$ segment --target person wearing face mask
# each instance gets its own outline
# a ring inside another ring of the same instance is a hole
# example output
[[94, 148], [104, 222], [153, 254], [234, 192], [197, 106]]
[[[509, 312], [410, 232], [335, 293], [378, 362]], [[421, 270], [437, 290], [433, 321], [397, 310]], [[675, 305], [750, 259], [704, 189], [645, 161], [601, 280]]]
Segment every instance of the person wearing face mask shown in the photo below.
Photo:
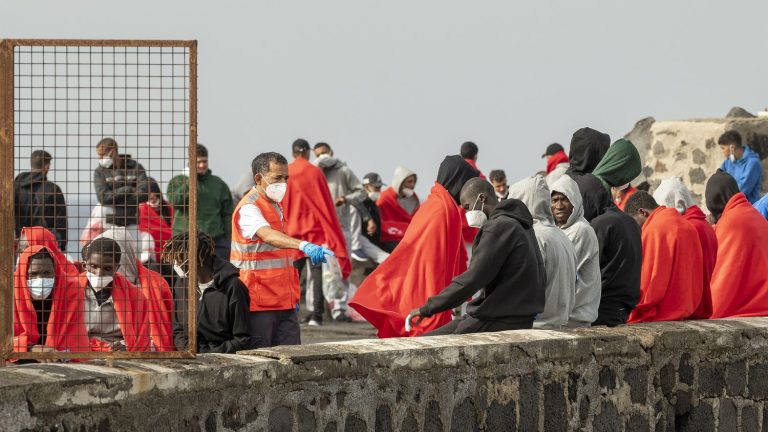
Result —
[[403, 239], [393, 253], [366, 278], [355, 294], [350, 305], [378, 330], [377, 335], [382, 338], [387, 337], [417, 336], [446, 324], [451, 318], [451, 311], [438, 313], [428, 318], [411, 332], [406, 332], [403, 323], [409, 312], [446, 287], [454, 277], [464, 272], [467, 267], [467, 255], [463, 240], [462, 227], [467, 224], [464, 209], [459, 206], [461, 188], [469, 180], [480, 174], [462, 159], [460, 155], [445, 157], [439, 168], [437, 179], [429, 195], [415, 215]]
[[740, 190], [746, 197], [749, 202], [753, 204], [760, 199], [762, 186], [762, 166], [758, 154], [748, 146], [743, 144], [742, 136], [736, 131], [732, 130], [724, 133], [718, 138], [718, 143], [725, 159], [720, 169], [729, 174], [736, 180]]
[[14, 330], [13, 347], [15, 352], [53, 352], [57, 351], [86, 352], [91, 350], [83, 314], [84, 295], [77, 283], [77, 278], [69, 277], [58, 261], [58, 253], [44, 246], [36, 245], [24, 249], [20, 256], [19, 263], [14, 274], [14, 291], [13, 326]]
[[722, 171], [718, 171], [708, 180], [705, 190], [706, 205], [716, 220], [715, 231], [718, 242], [717, 258], [711, 281], [712, 305], [713, 310], [711, 318], [762, 316], [768, 316], [768, 247], [768, 222], [751, 206], [744, 193], [739, 191], [738, 183], [733, 177]]
[[615, 187], [611, 187], [611, 194], [617, 207], [623, 212], [627, 202], [631, 196], [635, 194], [638, 190], [629, 183], [628, 183]]
[[627, 320], [631, 323], [685, 320], [690, 318], [698, 308], [702, 300], [704, 283], [703, 258], [701, 243], [694, 227], [684, 219], [676, 209], [659, 205], [648, 192], [639, 191], [629, 199], [624, 211], [634, 218], [642, 230], [642, 264], [640, 294], [640, 299]]
[[376, 202], [382, 218], [382, 242], [384, 250], [391, 253], [403, 237], [412, 219], [420, 204], [419, 199], [414, 190], [417, 180], [416, 173], [402, 166], [398, 166], [395, 170], [391, 186], [381, 193]]
[[55, 256], [57, 267], [61, 267], [62, 271], [70, 277], [77, 277], [80, 272], [78, 268], [66, 254], [59, 249], [57, 238], [48, 230], [42, 227], [24, 227], [21, 231], [18, 241], [18, 250], [23, 251], [29, 247], [34, 246], [44, 246]]
[[106, 209], [104, 229], [113, 226], [120, 226], [125, 227], [132, 232], [134, 239], [139, 239], [138, 218], [138, 208], [140, 203], [147, 201], [148, 197], [148, 187], [146, 171], [143, 166], [128, 155], [120, 155], [118, 149], [118, 143], [112, 138], [104, 138], [95, 146], [99, 165], [94, 172], [94, 185], [98, 202]]
[[[379, 192], [368, 192], [372, 187], [380, 190], [383, 185], [377, 173], [370, 173], [363, 177], [363, 185], [367, 195], [362, 199], [350, 201], [350, 213], [352, 217], [350, 227], [351, 243], [359, 245], [361, 249], [351, 252], [352, 258], [361, 264], [355, 267], [368, 269], [383, 262], [390, 255], [381, 248], [381, 238], [382, 234], [381, 227], [382, 222], [378, 206], [371, 196], [379, 198]], [[353, 281], [357, 286], [361, 282], [357, 274], [355, 278], [357, 282]]]
[[284, 156], [274, 152], [259, 154], [252, 162], [255, 186], [237, 205], [232, 217], [232, 249], [230, 262], [240, 269], [240, 278], [248, 289], [250, 300], [249, 317], [252, 336], [261, 346], [296, 345], [301, 343], [298, 316], [300, 293], [298, 273], [293, 263], [298, 250], [311, 259], [312, 266], [327, 262], [326, 255], [333, 256], [334, 252], [322, 246], [294, 238], [286, 234], [286, 222], [281, 204], [286, 194], [289, 171], [288, 163]]
[[496, 196], [499, 200], [503, 200], [508, 198], [509, 194], [509, 187], [507, 183], [507, 178], [505, 172], [502, 170], [492, 170], [489, 174], [489, 178], [490, 182], [494, 188]]
[[479, 291], [480, 295], [468, 303], [466, 315], [424, 335], [426, 336], [500, 331], [532, 328], [535, 316], [544, 310], [546, 277], [543, 260], [533, 230], [534, 220], [525, 205], [517, 199], [509, 199], [499, 203], [491, 183], [476, 177], [465, 184], [461, 192], [461, 203], [469, 225], [481, 228], [473, 244], [472, 259], [467, 270], [454, 278], [447, 287], [428, 299], [424, 305], [411, 311], [408, 317], [418, 328], [425, 319], [459, 306]]
[[14, 180], [15, 235], [19, 236], [23, 227], [40, 226], [47, 228], [56, 236], [59, 248], [65, 250], [67, 243], [67, 208], [64, 195], [57, 184], [47, 179], [51, 167], [52, 155], [43, 150], [36, 150], [31, 153], [30, 162], [31, 171], [20, 173]]
[[140, 289], [133, 284], [116, 270], [120, 265], [122, 252], [118, 243], [113, 239], [102, 237], [94, 240], [82, 250], [85, 272], [80, 275], [79, 284], [85, 295], [84, 308], [85, 320], [92, 351], [150, 351], [150, 329], [147, 312], [150, 306]]
[[[285, 211], [286, 223], [285, 231], [287, 235], [321, 245], [325, 244], [334, 252], [341, 268], [343, 277], [347, 277], [351, 271], [351, 263], [348, 254], [346, 242], [323, 171], [309, 162], [310, 147], [305, 139], [297, 139], [292, 145], [292, 152], [294, 159], [288, 166], [288, 177], [292, 180], [288, 183], [282, 207]], [[310, 313], [307, 317], [306, 323], [311, 326], [321, 326], [326, 305], [323, 289], [322, 264], [302, 255], [296, 261], [297, 270], [304, 275], [305, 291]]]
[[[196, 147], [197, 164], [195, 168], [195, 174], [197, 178], [197, 226], [199, 230], [213, 237], [217, 246], [217, 255], [224, 260], [229, 259], [231, 236], [231, 222], [233, 207], [232, 195], [227, 185], [220, 177], [213, 175], [209, 165], [209, 154], [206, 147], [198, 143]], [[189, 216], [188, 210], [189, 204], [189, 171], [173, 177], [167, 187], [167, 196], [174, 209], [173, 234], [178, 234], [188, 230]]]
[[[239, 272], [235, 266], [215, 255], [215, 243], [211, 237], [203, 233], [197, 233], [197, 240], [197, 340], [197, 353], [234, 353], [260, 345], [252, 340], [249, 321], [249, 298], [247, 289], [238, 276]], [[190, 237], [189, 232], [174, 235], [166, 244], [163, 251], [163, 261], [174, 266], [179, 275], [174, 287], [174, 300], [176, 305], [173, 318], [174, 340], [177, 350], [189, 350], [188, 306], [189, 302], [188, 277], [190, 257], [193, 255], [189, 249]]]
[[531, 212], [534, 221], [533, 228], [543, 260], [546, 277], [546, 300], [543, 312], [538, 316], [533, 324], [534, 328], [549, 329], [558, 329], [567, 325], [575, 304], [575, 299], [577, 276], [577, 266], [576, 253], [573, 245], [568, 237], [562, 230], [555, 226], [551, 209], [551, 195], [544, 176], [537, 175], [520, 181], [510, 186], [509, 196], [523, 202]]
[[[157, 182], [154, 178], [148, 177], [149, 188], [149, 200], [139, 205], [139, 230], [143, 233], [147, 233], [152, 237], [154, 245], [152, 261], [159, 263], [164, 244], [170, 239], [172, 235], [173, 209], [169, 202], [163, 199], [163, 194]], [[147, 262], [143, 258], [141, 262]]]

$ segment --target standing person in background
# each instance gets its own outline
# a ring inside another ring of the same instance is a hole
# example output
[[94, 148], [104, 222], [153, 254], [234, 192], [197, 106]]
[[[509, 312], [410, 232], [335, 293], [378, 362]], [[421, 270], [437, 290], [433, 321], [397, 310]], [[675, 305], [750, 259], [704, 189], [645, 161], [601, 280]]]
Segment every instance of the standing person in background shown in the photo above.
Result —
[[460, 149], [460, 153], [462, 157], [471, 167], [479, 172], [479, 177], [482, 179], [486, 179], [486, 177], [478, 167], [477, 164], [479, 149], [477, 145], [474, 142], [468, 141], [462, 144]]
[[522, 201], [528, 208], [533, 218], [533, 228], [543, 260], [546, 278], [545, 282], [546, 290], [544, 310], [537, 317], [533, 324], [534, 328], [547, 329], [558, 329], [567, 325], [575, 304], [575, 296], [577, 276], [577, 266], [576, 253], [573, 245], [570, 240], [562, 230], [555, 226], [551, 209], [551, 195], [544, 178], [538, 175], [520, 181], [510, 186], [509, 197]]
[[606, 134], [585, 126], [574, 133], [571, 140], [569, 156], [569, 167], [565, 173], [570, 176], [575, 180], [582, 175], [591, 173], [599, 163], [610, 147], [610, 136]]
[[[315, 145], [313, 150], [317, 158], [316, 164], [323, 171], [336, 207], [337, 216], [347, 242], [347, 251], [362, 251], [362, 246], [358, 244], [352, 244], [351, 228], [350, 201], [362, 199], [364, 195], [362, 183], [345, 163], [335, 157], [330, 145], [322, 142]], [[348, 291], [348, 284], [346, 280], [342, 282], [345, 286], [344, 292], [338, 291], [334, 299], [332, 314], [334, 320], [345, 322], [350, 321], [346, 314]], [[359, 257], [365, 259], [368, 257]]]
[[[288, 166], [288, 175], [290, 179], [282, 204], [286, 220], [285, 233], [291, 237], [298, 238], [320, 245], [324, 244], [334, 252], [341, 268], [342, 277], [346, 278], [352, 272], [346, 242], [323, 171], [309, 162], [310, 148], [306, 140], [298, 138], [292, 145], [292, 152], [294, 159]], [[326, 303], [323, 288], [323, 276], [322, 263], [313, 263], [311, 259], [301, 255], [296, 262], [297, 269], [301, 272], [308, 268], [309, 277], [304, 279], [307, 284], [304, 288], [307, 299], [312, 298], [312, 312], [307, 318], [308, 326], [321, 326]]]
[[[172, 237], [173, 209], [169, 202], [164, 200], [162, 192], [157, 182], [154, 178], [148, 177], [149, 189], [149, 197], [147, 201], [140, 204], [139, 209], [139, 231], [150, 234], [154, 241], [154, 254], [151, 260], [156, 263], [160, 263], [161, 254], [165, 243]], [[141, 262], [147, 262], [143, 258]]]
[[[395, 170], [391, 186], [382, 192], [376, 203], [380, 211], [382, 222], [382, 242], [384, 250], [391, 253], [403, 237], [414, 214], [418, 209], [420, 204], [419, 199], [414, 190], [417, 182], [417, 175], [412, 171], [402, 166], [398, 166]], [[380, 177], [374, 178], [366, 176], [368, 180], [368, 187], [380, 188], [383, 186]], [[364, 177], [364, 185], [366, 180]]]
[[563, 175], [564, 175], [570, 166], [569, 159], [565, 152], [563, 147], [558, 143], [553, 143], [547, 147], [542, 157], [546, 159], [546, 180], [549, 187], [551, 188], [554, 183]]
[[48, 180], [47, 176], [50, 170], [52, 157], [48, 152], [41, 150], [36, 150], [31, 153], [30, 161], [31, 171], [20, 173], [14, 180], [15, 234], [18, 238], [23, 227], [41, 226], [49, 230], [56, 236], [59, 249], [66, 250], [67, 240], [67, 211], [65, 198], [60, 187], [55, 183]]
[[496, 197], [500, 200], [507, 199], [509, 194], [509, 188], [506, 175], [503, 170], [492, 170], [489, 174], [489, 178], [490, 182], [494, 188]]
[[736, 180], [740, 190], [746, 197], [749, 202], [753, 204], [759, 200], [761, 195], [762, 173], [762, 166], [759, 157], [750, 147], [743, 144], [742, 136], [736, 131], [732, 130], [722, 134], [718, 139], [718, 143], [722, 151], [724, 157], [726, 158], [720, 169], [729, 174]]
[[639, 191], [629, 183], [615, 187], [611, 187], [611, 194], [613, 198], [614, 202], [621, 211], [624, 211], [625, 206], [630, 197]]
[[114, 226], [124, 227], [130, 232], [135, 242], [140, 238], [138, 224], [139, 204], [148, 200], [148, 187], [146, 171], [143, 166], [128, 155], [120, 155], [118, 151], [118, 143], [112, 138], [104, 138], [97, 144], [96, 149], [99, 165], [94, 172], [94, 185], [98, 202], [106, 209], [104, 229]]
[[300, 295], [298, 274], [294, 264], [297, 249], [303, 252], [311, 259], [311, 264], [316, 266], [326, 261], [325, 255], [333, 256], [333, 252], [321, 246], [294, 238], [287, 235], [284, 213], [281, 204], [286, 194], [289, 169], [287, 159], [278, 153], [269, 152], [260, 154], [252, 162], [255, 187], [237, 204], [232, 219], [232, 247], [231, 262], [240, 269], [240, 278], [248, 289], [250, 300], [250, 329], [258, 347], [266, 347], [280, 345], [296, 345], [301, 343], [298, 310]]
[[[217, 255], [224, 260], [229, 259], [231, 231], [231, 220], [233, 208], [233, 204], [231, 192], [225, 182], [217, 176], [213, 175], [209, 167], [208, 150], [199, 142], [196, 146], [197, 160], [196, 172], [197, 178], [197, 219], [198, 229], [214, 238]], [[174, 209], [173, 235], [188, 231], [189, 181], [189, 170], [171, 179], [167, 188], [167, 196]]]

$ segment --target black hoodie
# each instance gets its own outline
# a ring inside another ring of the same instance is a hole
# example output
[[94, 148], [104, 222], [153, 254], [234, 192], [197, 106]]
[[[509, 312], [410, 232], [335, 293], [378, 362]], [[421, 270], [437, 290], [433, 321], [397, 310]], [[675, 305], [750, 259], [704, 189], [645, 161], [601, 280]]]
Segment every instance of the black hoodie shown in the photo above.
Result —
[[[616, 311], [623, 308], [628, 316], [640, 298], [640, 281], [642, 253], [641, 230], [634, 218], [620, 211], [614, 204], [608, 191], [599, 180], [590, 173], [576, 179], [585, 205], [585, 217], [591, 224], [598, 238], [602, 286], [602, 292], [597, 321], [602, 322], [609, 316], [614, 316]], [[590, 204], [587, 209], [588, 199]]]
[[708, 209], [712, 214], [716, 220], [719, 220], [727, 204], [734, 195], [740, 192], [737, 182], [730, 174], [718, 169], [716, 173], [710, 177], [706, 184], [705, 195], [706, 205]]
[[[205, 290], [201, 300], [198, 291], [197, 326], [197, 353], [233, 353], [253, 347], [249, 324], [249, 298], [247, 289], [239, 279], [239, 271], [233, 264], [214, 256], [213, 267], [214, 273], [212, 286]], [[188, 293], [188, 278], [177, 278], [173, 291], [175, 303], [173, 325], [175, 346], [180, 350], [188, 349], [187, 305]]]
[[446, 156], [444, 160], [440, 165], [436, 181], [444, 187], [454, 199], [458, 206], [460, 204], [460, 193], [463, 186], [470, 178], [480, 177], [480, 172], [467, 163], [462, 157], [458, 155]]
[[23, 227], [40, 226], [46, 228], [56, 236], [61, 250], [65, 250], [67, 242], [67, 209], [64, 195], [58, 185], [47, 180], [46, 175], [42, 172], [23, 172], [16, 177], [14, 184], [15, 228], [17, 238], [19, 236]]
[[592, 172], [605, 154], [610, 146], [610, 136], [606, 134], [590, 128], [586, 127], [578, 130], [573, 134], [570, 146], [569, 159], [570, 166], [566, 172], [569, 175], [575, 180], [578, 176]]
[[544, 309], [546, 277], [543, 261], [533, 229], [533, 219], [528, 209], [519, 199], [508, 199], [500, 202], [474, 240], [471, 262], [467, 271], [453, 279], [450, 285], [420, 308], [420, 313], [425, 317], [459, 306], [478, 291], [482, 290], [482, 294], [468, 305], [467, 314], [479, 320], [491, 320], [513, 323], [530, 321]]

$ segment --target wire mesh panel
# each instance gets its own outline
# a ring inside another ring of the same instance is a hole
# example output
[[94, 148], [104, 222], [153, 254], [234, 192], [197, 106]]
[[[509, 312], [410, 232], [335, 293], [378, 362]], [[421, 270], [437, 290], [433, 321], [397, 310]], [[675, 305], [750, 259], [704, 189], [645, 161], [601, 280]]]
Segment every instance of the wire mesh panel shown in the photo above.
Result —
[[[196, 43], [192, 41], [130, 41], [6, 40], [0, 44], [0, 155], [3, 165], [0, 262], [3, 358], [16, 362], [89, 358], [177, 358], [195, 355], [195, 319], [196, 253], [189, 253], [186, 262], [162, 262], [162, 250], [173, 234], [174, 221], [189, 230], [187, 250], [196, 250], [196, 178], [194, 174], [196, 130]], [[187, 277], [182, 279], [172, 265], [176, 263]]]

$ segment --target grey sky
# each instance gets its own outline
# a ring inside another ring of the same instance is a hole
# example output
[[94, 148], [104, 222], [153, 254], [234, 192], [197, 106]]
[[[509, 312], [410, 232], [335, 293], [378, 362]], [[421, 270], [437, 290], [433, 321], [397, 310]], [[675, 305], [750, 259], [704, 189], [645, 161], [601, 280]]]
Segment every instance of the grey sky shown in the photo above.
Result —
[[479, 165], [485, 172], [503, 167], [512, 181], [544, 167], [540, 156], [546, 145], [555, 140], [567, 146], [573, 131], [587, 125], [608, 132], [614, 140], [630, 130], [636, 120], [651, 115], [659, 119], [723, 116], [733, 104], [755, 111], [768, 106], [768, 61], [764, 20], [768, 13], [768, 2], [721, 2], [706, 6], [694, 1], [659, 2], [583, 1], [526, 2], [496, 1], [336, 1], [224, 2], [160, 1], [107, 2], [79, 1], [3, 1], [0, 23], [1, 37], [136, 38], [198, 39], [199, 43], [199, 140], [210, 147], [212, 170], [232, 185], [258, 152], [275, 150], [285, 154], [296, 137], [329, 142], [360, 176], [375, 169], [389, 182], [396, 164], [403, 164], [420, 173], [419, 193], [424, 196], [444, 155], [456, 153], [461, 142], [472, 139], [481, 147]]

